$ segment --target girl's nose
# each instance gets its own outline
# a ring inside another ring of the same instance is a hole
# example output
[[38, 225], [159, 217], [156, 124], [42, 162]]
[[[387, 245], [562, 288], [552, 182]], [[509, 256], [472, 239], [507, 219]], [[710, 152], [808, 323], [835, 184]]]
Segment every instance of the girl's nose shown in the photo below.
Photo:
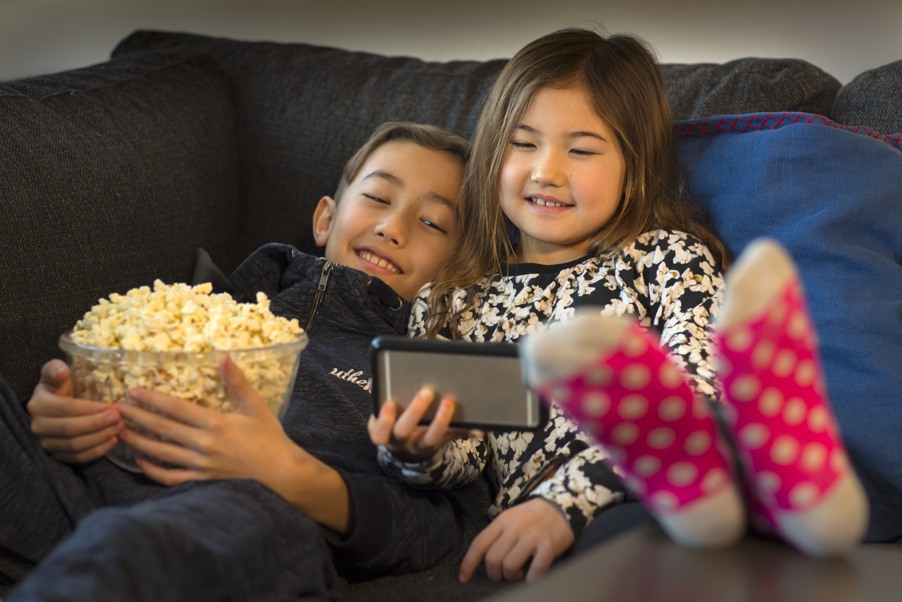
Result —
[[562, 176], [562, 172], [559, 157], [553, 152], [543, 152], [538, 155], [532, 170], [531, 180], [535, 183], [544, 186], [557, 186], [561, 184]]

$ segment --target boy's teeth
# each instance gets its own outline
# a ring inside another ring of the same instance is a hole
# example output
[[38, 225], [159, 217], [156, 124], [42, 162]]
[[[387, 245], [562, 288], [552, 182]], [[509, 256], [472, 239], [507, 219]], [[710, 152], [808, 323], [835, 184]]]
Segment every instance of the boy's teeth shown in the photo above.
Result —
[[397, 267], [389, 261], [367, 252], [363, 252], [361, 255], [363, 259], [381, 268], [389, 270], [396, 273], [400, 273]]

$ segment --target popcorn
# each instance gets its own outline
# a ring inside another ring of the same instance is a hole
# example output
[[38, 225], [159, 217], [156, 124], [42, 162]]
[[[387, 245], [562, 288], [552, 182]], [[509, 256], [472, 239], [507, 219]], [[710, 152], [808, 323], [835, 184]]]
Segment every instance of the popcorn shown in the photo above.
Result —
[[192, 286], [179, 283], [168, 285], [157, 279], [152, 290], [146, 286], [132, 289], [124, 295], [113, 293], [108, 299], [101, 299], [76, 325], [71, 335], [73, 341], [82, 345], [140, 351], [206, 351], [255, 348], [295, 341], [303, 331], [295, 318], [290, 320], [272, 315], [269, 300], [264, 293], [257, 293], [257, 304], [244, 304], [236, 302], [228, 293], [212, 294], [212, 285], [208, 283]]
[[168, 285], [157, 279], [152, 288], [146, 286], [133, 289], [123, 295], [114, 293], [91, 308], [69, 333], [61, 338], [60, 345], [70, 356], [78, 396], [112, 403], [121, 400], [129, 389], [139, 387], [166, 393], [203, 406], [230, 412], [234, 405], [221, 379], [218, 361], [226, 351], [277, 416], [290, 395], [300, 350], [306, 345], [306, 336], [296, 320], [275, 316], [269, 309], [269, 298], [259, 292], [255, 303], [238, 303], [229, 294], [213, 294], [209, 283], [192, 286], [179, 283]]

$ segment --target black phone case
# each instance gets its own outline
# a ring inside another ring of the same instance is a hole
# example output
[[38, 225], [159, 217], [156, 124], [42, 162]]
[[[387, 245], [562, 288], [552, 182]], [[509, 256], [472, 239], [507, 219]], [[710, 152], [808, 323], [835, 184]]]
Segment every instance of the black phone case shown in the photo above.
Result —
[[[429, 339], [422, 339], [393, 336], [383, 336], [373, 339], [370, 352], [373, 380], [372, 392], [374, 408], [374, 413], [378, 414], [381, 404], [379, 393], [382, 389], [378, 360], [380, 351], [403, 351], [424, 354], [434, 353], [492, 357], [518, 357], [517, 345], [510, 343], [478, 343]], [[487, 430], [525, 430], [529, 431], [540, 430], [547, 422], [549, 415], [547, 406], [539, 401], [536, 393], [530, 393], [534, 398], [538, 420], [535, 425], [517, 424], [501, 424], [488, 421], [476, 420], [452, 421], [451, 426], [471, 428], [481, 428]], [[427, 418], [423, 424], [429, 423]]]

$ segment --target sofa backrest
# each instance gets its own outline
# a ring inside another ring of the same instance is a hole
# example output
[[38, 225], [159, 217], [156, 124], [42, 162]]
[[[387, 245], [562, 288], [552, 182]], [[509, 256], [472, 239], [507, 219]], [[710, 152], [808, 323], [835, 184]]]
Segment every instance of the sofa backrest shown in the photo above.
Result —
[[0, 83], [0, 275], [0, 372], [19, 396], [26, 396], [37, 381], [40, 366], [54, 353], [59, 356], [56, 339], [101, 297], [160, 279], [171, 282], [190, 280], [198, 246], [230, 262], [237, 258], [227, 242], [237, 234], [238, 182], [234, 111], [228, 80], [208, 57], [177, 58], [135, 53], [100, 65], [41, 77]]
[[[391, 57], [298, 43], [252, 42], [173, 32], [137, 31], [125, 39], [113, 50], [113, 57], [147, 51], [170, 52], [188, 55], [211, 55], [231, 79], [238, 113], [243, 213], [239, 247], [248, 253], [261, 244], [274, 241], [290, 243], [308, 252], [316, 252], [309, 222], [313, 207], [320, 196], [333, 194], [345, 161], [381, 122], [398, 119], [433, 123], [469, 137], [487, 93], [506, 60], [434, 62], [405, 57]], [[662, 72], [676, 119], [701, 118], [712, 114], [769, 111], [798, 111], [827, 114], [841, 84], [816, 66], [796, 59], [744, 59], [724, 64], [663, 65]]]
[[891, 63], [868, 70], [858, 75], [838, 92], [831, 113], [835, 120], [844, 124], [864, 126], [887, 134], [902, 133], [902, 59]]

